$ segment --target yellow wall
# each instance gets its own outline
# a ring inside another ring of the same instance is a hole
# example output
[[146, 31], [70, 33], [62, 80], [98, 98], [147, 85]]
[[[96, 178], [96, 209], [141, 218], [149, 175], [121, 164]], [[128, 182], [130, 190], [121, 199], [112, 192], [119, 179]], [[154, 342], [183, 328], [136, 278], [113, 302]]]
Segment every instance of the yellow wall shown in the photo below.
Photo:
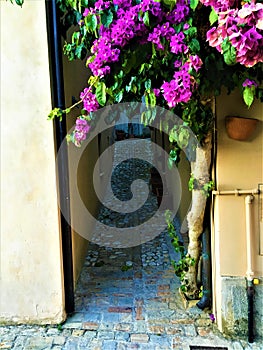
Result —
[[[96, 194], [93, 189], [93, 176], [98, 185], [97, 187], [101, 193], [104, 193], [108, 179], [109, 173], [111, 169], [106, 168], [103, 175], [98, 168], [94, 176], [94, 168], [99, 156], [99, 146], [98, 137], [95, 137], [91, 142], [89, 141], [88, 146], [84, 145], [79, 149], [71, 143], [68, 148], [69, 154], [69, 173], [71, 197], [71, 211], [73, 228], [72, 237], [73, 258], [74, 280], [76, 284], [84, 262], [89, 241], [88, 240], [92, 233], [96, 221], [95, 219], [99, 209], [99, 205]], [[89, 71], [85, 65], [85, 61], [75, 60], [70, 62], [64, 55], [63, 63], [66, 106], [71, 106], [73, 96], [78, 102], [80, 93], [87, 85], [87, 81], [89, 77]], [[70, 130], [74, 124], [75, 118], [80, 115], [81, 109], [84, 107], [80, 103], [79, 108], [75, 108], [67, 118], [68, 130]], [[100, 151], [103, 152], [109, 145], [110, 129], [102, 133], [101, 140]], [[77, 202], [73, 192], [76, 190], [73, 184], [77, 182], [77, 190], [81, 198], [81, 203]], [[75, 173], [75, 161], [79, 156], [81, 154], [80, 160], [77, 163], [77, 173]], [[85, 210], [92, 214], [91, 218], [85, 214]], [[80, 210], [80, 207], [84, 208], [84, 211]]]
[[[242, 190], [257, 188], [259, 183], [263, 183], [262, 162], [263, 157], [262, 140], [263, 103], [256, 101], [249, 110], [245, 107], [240, 95], [236, 93], [231, 95], [223, 95], [217, 99], [217, 121], [218, 139], [216, 169], [216, 177], [217, 189], [221, 190], [244, 189]], [[245, 211], [244, 196], [240, 197], [232, 196], [221, 196], [216, 198], [217, 204], [216, 218], [217, 234], [219, 236], [221, 269], [221, 275], [227, 275], [244, 276], [246, 272], [246, 260], [245, 219]], [[237, 141], [229, 138], [225, 130], [225, 115], [237, 115], [245, 117], [252, 117], [261, 120], [253, 136], [247, 141]], [[253, 222], [254, 228], [254, 267], [257, 274], [263, 275], [263, 257], [259, 255], [259, 218], [258, 197], [256, 195], [253, 210], [254, 218]]]
[[[216, 185], [218, 190], [229, 190], [240, 189], [244, 190], [258, 188], [259, 183], [263, 183], [262, 161], [263, 157], [262, 140], [262, 135], [263, 105], [257, 100], [250, 109], [246, 108], [238, 92], [228, 95], [224, 94], [217, 98], [216, 102], [217, 124], [217, 156], [215, 168], [215, 175]], [[220, 327], [221, 307], [221, 278], [224, 276], [236, 276], [245, 277], [247, 268], [246, 263], [246, 241], [245, 218], [245, 196], [224, 195], [226, 196], [214, 196], [214, 217], [213, 238], [214, 306], [218, 313], [219, 325]], [[225, 130], [225, 116], [234, 115], [246, 117], [251, 117], [259, 119], [260, 121], [254, 134], [248, 141], [238, 141], [229, 138]], [[252, 245], [253, 255], [253, 269], [255, 273], [255, 277], [263, 277], [263, 257], [260, 253], [259, 206], [259, 199], [257, 194], [253, 204], [253, 218], [252, 222], [253, 230], [253, 238]], [[263, 234], [261, 231], [261, 242], [263, 238]]]
[[[78, 206], [74, 201], [72, 193], [73, 189], [72, 183], [77, 180], [78, 184], [78, 187], [84, 200], [85, 201], [90, 199], [90, 193], [86, 191], [90, 188], [90, 174], [89, 170], [92, 166], [91, 154], [96, 155], [97, 153], [97, 148], [94, 143], [93, 147], [88, 147], [83, 153], [77, 174], [79, 179], [75, 179], [74, 171], [74, 167], [72, 164], [72, 159], [75, 155], [75, 152], [82, 151], [77, 149], [77, 151], [71, 143], [68, 148], [69, 153], [69, 172], [71, 196], [71, 219], [73, 223], [73, 228], [75, 220], [82, 220], [82, 218], [78, 217]], [[79, 94], [84, 88], [88, 78], [87, 74], [88, 72], [85, 67], [85, 63], [78, 60], [73, 61], [69, 61], [65, 55], [63, 59], [64, 83], [65, 87], [65, 92], [66, 106], [72, 105], [72, 97], [79, 101]], [[76, 284], [84, 262], [88, 245], [88, 241], [80, 234], [73, 229], [72, 234], [73, 266], [74, 282]], [[82, 105], [79, 105], [79, 108], [74, 109], [72, 113], [67, 117], [68, 131], [74, 125], [75, 117], [79, 115]], [[90, 222], [88, 223], [84, 220], [83, 230], [86, 232], [92, 229], [94, 223]], [[92, 209], [96, 209], [96, 203], [93, 198], [92, 204], [93, 202]]]
[[1, 275], [0, 322], [6, 321], [13, 322], [59, 323], [64, 319], [63, 290], [61, 264], [60, 237], [58, 219], [53, 132], [52, 124], [46, 120], [51, 106], [47, 40], [44, 1], [26, 1], [22, 9], [8, 1], [1, 1]]

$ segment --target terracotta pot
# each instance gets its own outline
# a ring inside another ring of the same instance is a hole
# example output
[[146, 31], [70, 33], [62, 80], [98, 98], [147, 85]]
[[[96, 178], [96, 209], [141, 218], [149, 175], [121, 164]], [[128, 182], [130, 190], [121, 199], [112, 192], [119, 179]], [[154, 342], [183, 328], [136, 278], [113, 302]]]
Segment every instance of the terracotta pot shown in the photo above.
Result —
[[232, 116], [227, 116], [225, 119], [226, 132], [230, 138], [235, 140], [244, 141], [250, 138], [256, 128], [258, 121], [257, 119], [240, 117]]

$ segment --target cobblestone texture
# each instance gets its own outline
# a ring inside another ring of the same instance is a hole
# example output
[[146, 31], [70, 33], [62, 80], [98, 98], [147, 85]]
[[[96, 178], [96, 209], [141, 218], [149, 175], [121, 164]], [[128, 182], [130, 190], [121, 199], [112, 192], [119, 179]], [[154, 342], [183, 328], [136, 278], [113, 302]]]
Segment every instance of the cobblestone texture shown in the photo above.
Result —
[[[126, 350], [130, 349], [169, 350], [190, 350], [190, 345], [203, 346], [217, 346], [226, 347], [230, 350], [252, 349], [257, 350], [263, 349], [263, 345], [258, 342], [249, 345], [245, 338], [235, 339], [228, 339], [223, 337], [209, 318], [209, 312], [200, 311], [196, 306], [186, 309], [178, 291], [180, 284], [174, 273], [170, 263], [172, 251], [167, 233], [164, 232], [156, 238], [137, 247], [123, 249], [103, 247], [90, 242], [85, 263], [78, 284], [75, 295], [76, 310], [63, 325], [56, 326], [31, 326], [27, 325], [7, 326], [0, 326], [0, 349], [66, 350]], [[156, 199], [152, 196], [150, 208], [155, 209], [157, 204]], [[118, 220], [115, 216], [110, 220]]]

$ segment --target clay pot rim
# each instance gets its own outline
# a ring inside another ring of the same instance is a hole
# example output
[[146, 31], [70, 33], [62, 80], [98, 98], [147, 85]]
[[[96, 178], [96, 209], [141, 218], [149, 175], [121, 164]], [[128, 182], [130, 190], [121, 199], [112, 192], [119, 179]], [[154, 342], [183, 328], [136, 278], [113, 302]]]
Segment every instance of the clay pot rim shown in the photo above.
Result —
[[226, 120], [235, 119], [235, 118], [237, 119], [248, 120], [252, 120], [258, 122], [259, 122], [259, 120], [255, 118], [246, 117], [238, 116], [232, 115], [234, 116], [226, 116], [225, 118]]
[[251, 118], [236, 116], [226, 116], [225, 119], [225, 123], [226, 131], [228, 135], [231, 139], [242, 141], [246, 141], [251, 137], [254, 132], [259, 121], [259, 120], [255, 118]]

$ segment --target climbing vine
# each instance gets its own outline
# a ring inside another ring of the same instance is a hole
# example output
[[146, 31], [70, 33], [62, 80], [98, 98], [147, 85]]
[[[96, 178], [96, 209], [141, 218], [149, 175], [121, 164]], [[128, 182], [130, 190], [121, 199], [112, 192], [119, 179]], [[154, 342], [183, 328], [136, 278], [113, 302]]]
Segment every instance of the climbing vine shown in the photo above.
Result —
[[171, 213], [167, 210], [166, 215], [167, 230], [171, 240], [171, 242], [175, 252], [179, 253], [180, 257], [179, 259], [171, 261], [173, 267], [176, 275], [180, 279], [181, 283], [180, 287], [183, 292], [187, 292], [189, 288], [189, 281], [185, 278], [186, 274], [186, 273], [189, 269], [189, 267], [194, 265], [195, 261], [189, 254], [188, 255], [183, 244], [180, 240], [175, 228], [172, 218]]
[[195, 190], [199, 190], [208, 198], [211, 192], [214, 188], [214, 181], [210, 180], [209, 182], [206, 178], [204, 181], [201, 181], [195, 178], [193, 174], [191, 174], [188, 185], [189, 190], [191, 191]]

